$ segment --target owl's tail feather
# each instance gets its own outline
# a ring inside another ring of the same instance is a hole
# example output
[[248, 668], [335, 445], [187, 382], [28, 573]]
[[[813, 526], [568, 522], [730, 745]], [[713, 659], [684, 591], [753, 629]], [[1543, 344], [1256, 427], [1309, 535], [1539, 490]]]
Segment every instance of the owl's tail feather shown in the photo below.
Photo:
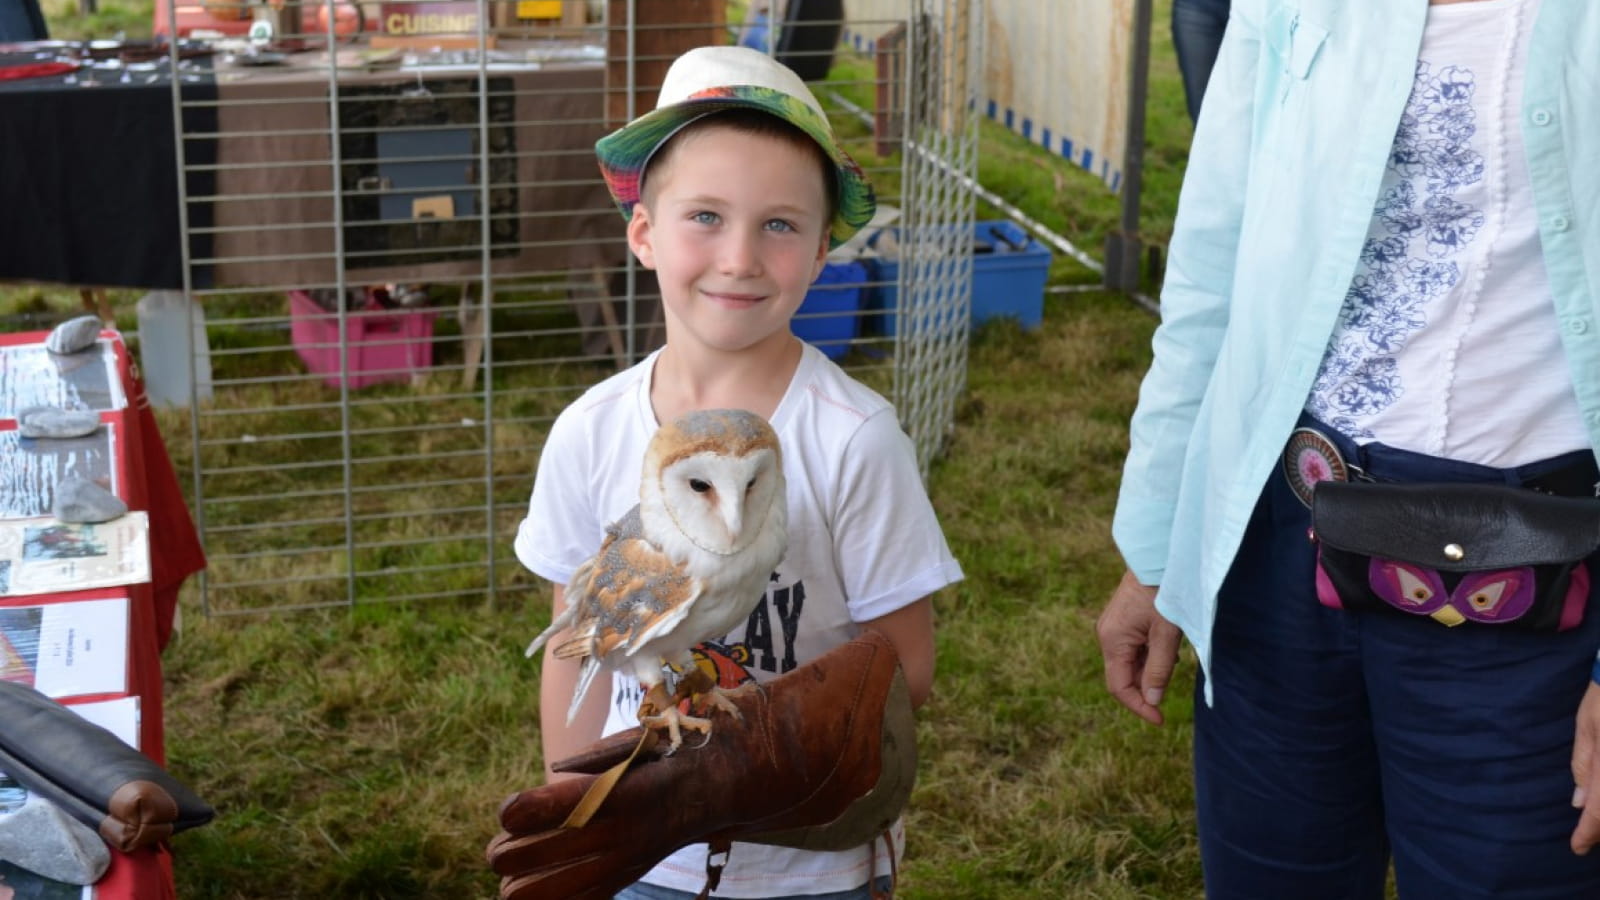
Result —
[[581, 665], [578, 680], [575, 686], [572, 701], [568, 711], [567, 722], [570, 725], [575, 717], [591, 684], [601, 667], [596, 657], [585, 656]]
[[590, 560], [581, 565], [575, 572], [566, 587], [565, 593], [567, 605], [548, 627], [531, 642], [524, 655], [531, 658], [555, 633], [572, 625], [576, 618], [579, 604], [577, 598], [583, 597], [589, 589], [589, 583], [594, 571], [594, 561]]
[[553, 620], [551, 624], [530, 643], [525, 652], [525, 656], [530, 658], [552, 637], [560, 631], [570, 626], [575, 619], [575, 605], [569, 605]]

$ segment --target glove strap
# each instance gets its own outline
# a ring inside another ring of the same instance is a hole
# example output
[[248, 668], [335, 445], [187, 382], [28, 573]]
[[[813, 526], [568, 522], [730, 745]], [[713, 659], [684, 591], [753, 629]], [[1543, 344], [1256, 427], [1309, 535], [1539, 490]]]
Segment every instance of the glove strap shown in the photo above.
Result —
[[591, 784], [562, 825], [563, 829], [580, 828], [586, 825], [612, 790], [624, 772], [647, 745], [654, 746], [654, 733], [648, 729], [644, 729], [634, 749], [626, 758], [603, 773]]
[[[882, 834], [874, 838], [869, 847], [869, 870], [868, 889], [872, 900], [892, 900], [896, 892], [898, 881], [898, 873], [893, 836], [890, 830], [885, 830]], [[875, 867], [876, 853], [876, 843], [879, 838], [884, 841], [889, 862], [890, 887], [887, 893], [879, 891], [877, 887], [877, 875]]]
[[[707, 900], [708, 896], [719, 886], [721, 876], [731, 854], [731, 841], [726, 838], [714, 838], [708, 844], [708, 850], [706, 868], [706, 884], [697, 896], [695, 900]], [[716, 862], [715, 857], [721, 853], [721, 860]]]

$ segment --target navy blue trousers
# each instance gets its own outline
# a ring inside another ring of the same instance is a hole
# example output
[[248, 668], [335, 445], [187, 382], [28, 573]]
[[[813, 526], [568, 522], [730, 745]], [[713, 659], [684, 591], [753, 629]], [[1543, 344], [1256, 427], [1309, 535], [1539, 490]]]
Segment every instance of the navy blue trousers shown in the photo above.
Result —
[[[1314, 595], [1314, 546], [1308, 541], [1309, 513], [1277, 471], [1263, 493], [1221, 594], [1213, 637], [1212, 708], [1197, 691], [1194, 753], [1199, 829], [1208, 898], [1363, 900], [1381, 897], [1391, 854], [1401, 898], [1600, 899], [1600, 852], [1578, 858], [1567, 845], [1579, 812], [1571, 807], [1570, 761], [1575, 716], [1600, 644], [1600, 607], [1593, 594], [1581, 626], [1562, 633], [1538, 633], [1472, 623], [1450, 629], [1431, 619], [1384, 611], [1350, 612], [1322, 607]], [[1381, 480], [1518, 482], [1540, 469], [1494, 470], [1371, 445], [1355, 461]]]
[[1171, 20], [1171, 32], [1184, 88], [1187, 109], [1192, 121], [1197, 118], [1204, 93], [1217, 57], [1229, 15], [1230, 0], [1173, 0]]

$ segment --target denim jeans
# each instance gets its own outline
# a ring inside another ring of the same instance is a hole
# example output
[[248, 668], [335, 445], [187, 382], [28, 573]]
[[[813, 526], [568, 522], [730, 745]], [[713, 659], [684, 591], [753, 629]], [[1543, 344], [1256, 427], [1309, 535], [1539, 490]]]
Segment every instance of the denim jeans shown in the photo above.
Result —
[[1208, 79], [1216, 59], [1229, 14], [1230, 0], [1173, 0], [1171, 23], [1173, 40], [1184, 87], [1187, 108], [1192, 120], [1197, 118]]
[[37, 40], [45, 40], [48, 36], [48, 29], [37, 0], [22, 0], [18, 2], [11, 0], [4, 0], [0, 5], [0, 43]]
[[[676, 890], [638, 882], [615, 895], [614, 900], [694, 900], [696, 893]], [[851, 890], [822, 894], [797, 895], [767, 898], [767, 900], [870, 900], [871, 892], [867, 884]], [[890, 877], [882, 876], [877, 879], [877, 886], [880, 892], [888, 892], [890, 885]]]

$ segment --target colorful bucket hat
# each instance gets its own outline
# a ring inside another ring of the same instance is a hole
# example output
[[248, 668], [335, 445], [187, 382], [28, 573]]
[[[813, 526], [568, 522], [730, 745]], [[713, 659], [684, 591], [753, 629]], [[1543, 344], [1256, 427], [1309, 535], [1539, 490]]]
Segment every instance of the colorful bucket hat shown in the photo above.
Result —
[[625, 219], [630, 217], [640, 197], [641, 176], [654, 153], [685, 126], [707, 115], [729, 109], [744, 108], [761, 110], [793, 125], [815, 140], [835, 166], [837, 187], [836, 210], [830, 229], [830, 247], [837, 247], [870, 221], [875, 211], [875, 196], [860, 167], [839, 147], [823, 109], [802, 80], [791, 69], [755, 49], [733, 46], [715, 46], [692, 49], [675, 60], [664, 78], [656, 108], [596, 142], [601, 172]]

